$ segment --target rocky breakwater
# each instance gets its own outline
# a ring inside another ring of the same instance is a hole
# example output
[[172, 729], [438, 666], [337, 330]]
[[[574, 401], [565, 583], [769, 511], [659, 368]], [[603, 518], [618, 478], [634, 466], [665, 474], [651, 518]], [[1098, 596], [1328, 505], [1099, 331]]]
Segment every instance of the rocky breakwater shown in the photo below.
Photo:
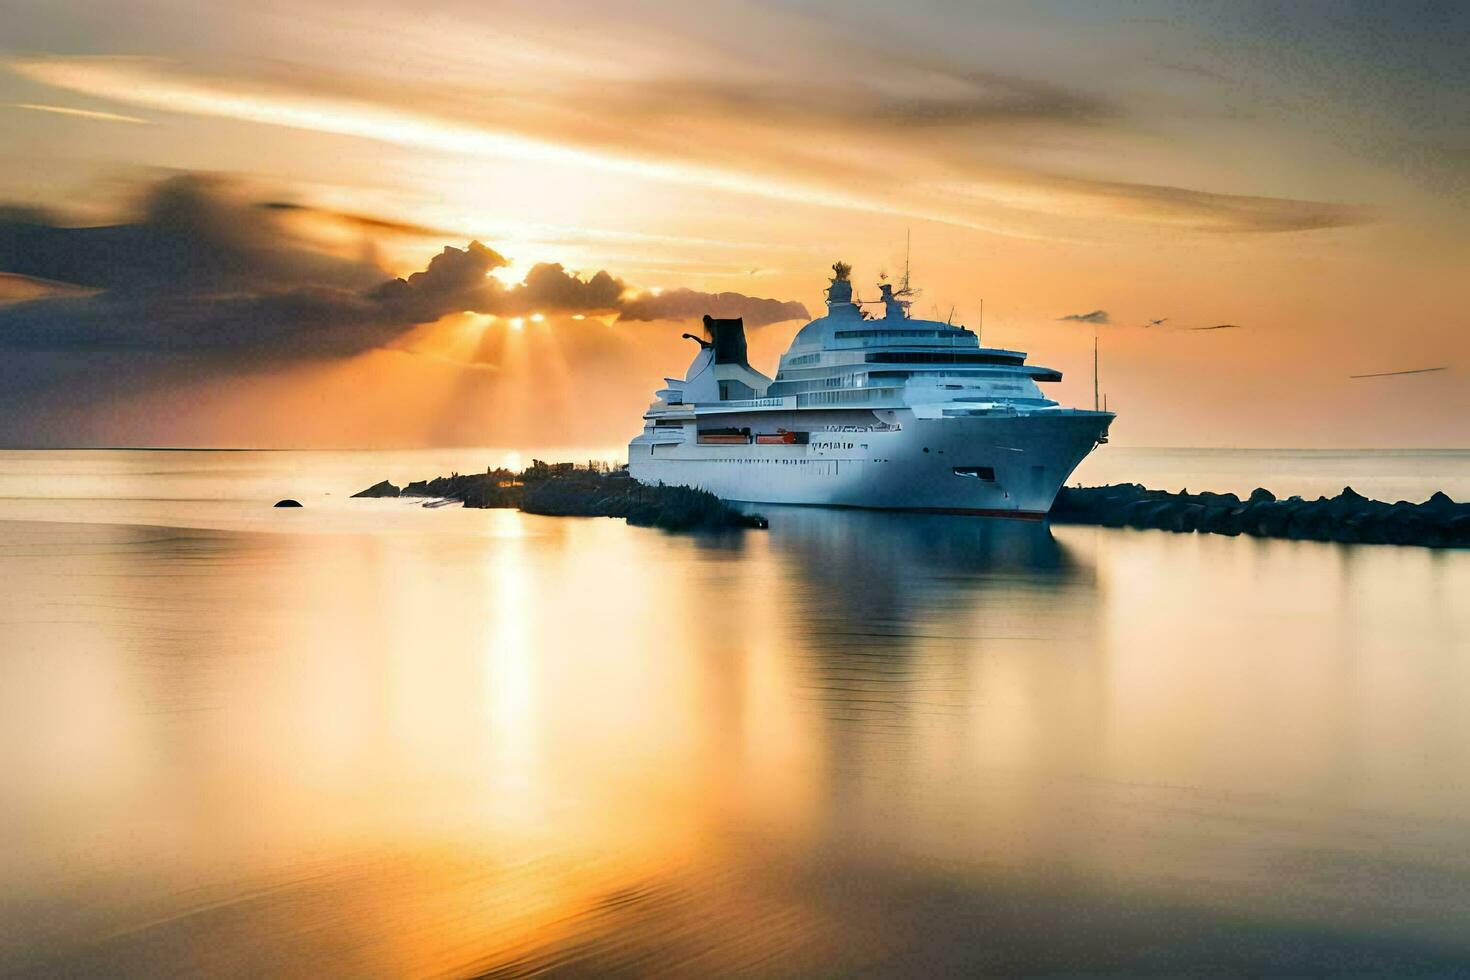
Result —
[[1165, 530], [1350, 543], [1414, 545], [1436, 547], [1470, 547], [1470, 503], [1457, 503], [1440, 491], [1421, 504], [1402, 501], [1392, 504], [1367, 498], [1347, 487], [1335, 497], [1309, 500], [1297, 496], [1282, 500], [1266, 489], [1257, 489], [1244, 501], [1232, 493], [1171, 493], [1130, 484], [1085, 488], [1062, 488], [1049, 515], [1054, 522]]
[[400, 489], [386, 480], [352, 496], [357, 497], [406, 497], [461, 501], [468, 508], [518, 508], [525, 512], [553, 516], [622, 517], [631, 524], [675, 531], [718, 530], [767, 527], [764, 517], [741, 512], [709, 492], [683, 487], [649, 486], [631, 479], [624, 470], [595, 466], [579, 467], [569, 463], [548, 464], [538, 460], [525, 470], [490, 469], [482, 473], [459, 474], [412, 482]]

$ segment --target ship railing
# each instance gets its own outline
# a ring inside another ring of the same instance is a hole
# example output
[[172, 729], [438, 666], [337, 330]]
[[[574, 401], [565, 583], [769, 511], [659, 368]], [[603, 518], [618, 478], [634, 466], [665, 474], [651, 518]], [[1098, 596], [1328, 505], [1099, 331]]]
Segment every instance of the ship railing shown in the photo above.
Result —
[[776, 407], [793, 407], [789, 402], [788, 398], [776, 396], [750, 399], [722, 400], [718, 402], [704, 403], [700, 405], [701, 410], [717, 410]]
[[887, 330], [879, 328], [838, 330], [833, 334], [830, 349], [872, 346], [968, 347], [973, 348], [978, 346], [978, 339], [975, 334], [935, 330], [913, 330], [907, 329]]
[[903, 388], [892, 386], [878, 387], [842, 387], [784, 396], [699, 403], [698, 408], [700, 412], [732, 411], [756, 408], [799, 408], [833, 406], [868, 405], [876, 403], [889, 403], [901, 400]]
[[797, 408], [838, 406], [869, 405], [876, 403], [889, 403], [901, 400], [903, 387], [878, 387], [876, 388], [843, 388], [804, 393], [795, 396]]

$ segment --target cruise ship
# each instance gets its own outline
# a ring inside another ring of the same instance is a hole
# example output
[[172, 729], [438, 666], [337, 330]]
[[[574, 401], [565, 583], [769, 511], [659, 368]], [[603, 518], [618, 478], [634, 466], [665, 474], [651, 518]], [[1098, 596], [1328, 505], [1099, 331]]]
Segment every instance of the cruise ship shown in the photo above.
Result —
[[732, 501], [930, 511], [1035, 519], [1045, 516], [1064, 481], [1095, 446], [1105, 442], [1114, 413], [1067, 408], [1044, 396], [1039, 385], [1060, 381], [1060, 371], [1028, 364], [1024, 352], [981, 346], [976, 333], [962, 326], [910, 317], [907, 285], [879, 284], [884, 316], [871, 317], [854, 298], [849, 265], [838, 262], [826, 294], [827, 313], [804, 326], [780, 360], [774, 380], [750, 366], [742, 320], [704, 317], [706, 337], [683, 335], [700, 346], [683, 379], [668, 378], [645, 414], [643, 431], [629, 443], [629, 473], [642, 483], [698, 487]]

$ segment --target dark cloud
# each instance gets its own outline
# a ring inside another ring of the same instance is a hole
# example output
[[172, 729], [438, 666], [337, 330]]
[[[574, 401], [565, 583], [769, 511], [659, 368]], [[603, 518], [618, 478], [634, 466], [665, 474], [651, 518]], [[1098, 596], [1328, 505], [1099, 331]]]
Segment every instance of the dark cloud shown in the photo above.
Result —
[[0, 348], [58, 352], [136, 350], [169, 351], [234, 349], [284, 355], [355, 350], [388, 340], [397, 330], [363, 293], [385, 275], [372, 263], [330, 255], [297, 238], [226, 181], [194, 175], [167, 178], [146, 190], [130, 220], [107, 226], [72, 227], [50, 213], [13, 209], [0, 210], [0, 271], [93, 291], [81, 296], [73, 289], [0, 307]]
[[1036, 177], [1038, 185], [1067, 194], [1119, 216], [1177, 225], [1201, 231], [1255, 233], [1295, 232], [1360, 225], [1374, 220], [1374, 214], [1367, 208], [1337, 203], [1284, 198], [1215, 193], [1173, 186], [1094, 180], [1052, 175]]
[[257, 205], [260, 209], [290, 214], [300, 214], [315, 217], [370, 233], [425, 238], [461, 237], [461, 232], [404, 220], [331, 209], [321, 208], [289, 201], [266, 201]]
[[531, 311], [601, 313], [620, 311], [620, 300], [627, 287], [624, 282], [604, 271], [599, 271], [586, 281], [568, 272], [558, 263], [543, 263], [535, 266], [527, 273], [522, 284], [510, 292], [506, 299], [520, 304], [514, 310], [507, 308], [502, 312], [527, 312]]
[[[795, 78], [785, 81], [762, 78], [680, 77], [653, 78], [614, 89], [583, 92], [583, 101], [622, 117], [659, 118], [701, 118], [733, 114], [760, 121], [794, 123], [821, 129], [842, 129], [871, 132], [875, 126], [976, 128], [998, 124], [1035, 123], [1080, 124], [1119, 118], [1123, 112], [1111, 102], [1078, 90], [1017, 75], [963, 69], [945, 62], [912, 61], [889, 66], [898, 71], [896, 80], [866, 75], [847, 84], [824, 83], [810, 78]], [[899, 94], [911, 75], [921, 75], [930, 89], [946, 92], [942, 95]]]
[[507, 261], [493, 250], [474, 241], [466, 251], [448, 247], [432, 261], [426, 271], [382, 285], [371, 296], [414, 322], [424, 322], [458, 310], [512, 317], [535, 312], [554, 313], [616, 314], [621, 321], [683, 320], [710, 315], [725, 317], [742, 316], [752, 327], [809, 316], [805, 307], [797, 302], [754, 297], [734, 292], [711, 293], [683, 288], [657, 293], [639, 291], [604, 270], [584, 279], [555, 262], [533, 265], [521, 283], [508, 287], [485, 275]]
[[363, 289], [382, 278], [382, 272], [370, 264], [328, 255], [287, 233], [271, 215], [241, 199], [236, 191], [218, 179], [188, 175], [170, 178], [151, 187], [138, 203], [137, 214], [128, 222], [100, 227], [72, 227], [46, 212], [15, 208], [0, 210], [0, 271], [122, 293], [195, 293], [317, 285]]
[[1448, 370], [1448, 366], [1438, 366], [1434, 367], [1422, 368], [1350, 375], [1349, 379], [1359, 379], [1393, 377], [1428, 374], [1442, 372]]
[[753, 297], [734, 292], [708, 293], [685, 289], [674, 289], [657, 294], [647, 293], [624, 303], [621, 310], [621, 319], [638, 321], [661, 320], [681, 320], [709, 314], [718, 317], [743, 317], [748, 325], [754, 327], [777, 322], [810, 318], [807, 309], [800, 302]]
[[449, 313], [461, 310], [487, 311], [500, 287], [498, 281], [486, 278], [489, 273], [508, 264], [508, 260], [492, 249], [475, 240], [464, 250], [448, 246], [430, 261], [425, 270], [384, 283], [370, 293], [371, 298], [382, 305], [392, 320], [402, 323], [432, 322]]
[[0, 305], [6, 302], [39, 298], [46, 296], [87, 294], [92, 291], [87, 288], [22, 275], [0, 272]]
[[381, 311], [359, 294], [330, 287], [300, 287], [260, 294], [147, 296], [132, 294], [37, 299], [0, 308], [0, 350], [65, 353], [91, 351], [239, 351], [269, 358], [351, 352], [386, 343], [404, 327], [384, 319]]
[[1092, 124], [1120, 118], [1123, 112], [1111, 102], [1077, 90], [1036, 80], [990, 72], [965, 72], [952, 75], [961, 94], [944, 97], [891, 99], [881, 102], [874, 111], [875, 117], [883, 121], [906, 126], [976, 126], [984, 124], [1021, 123]]
[[193, 177], [167, 179], [146, 194], [133, 221], [102, 227], [68, 227], [51, 214], [30, 209], [0, 209], [0, 274], [51, 284], [0, 307], [0, 349], [19, 351], [229, 351], [261, 360], [349, 353], [387, 345], [409, 328], [460, 311], [506, 315], [545, 313], [615, 314], [626, 320], [685, 319], [707, 314], [746, 317], [753, 326], [807, 315], [802, 305], [729, 293], [712, 294], [686, 290], [643, 295], [604, 270], [584, 278], [555, 263], [537, 264], [518, 285], [507, 286], [489, 274], [509, 263], [499, 252], [475, 240], [465, 248], [445, 247], [422, 271], [394, 280], [370, 263], [343, 259], [315, 249], [277, 224], [278, 215], [295, 209], [248, 203], [224, 183]]
[[1112, 322], [1107, 311], [1099, 309], [1087, 313], [1071, 314], [1057, 318], [1060, 321], [1071, 321], [1098, 324], [1108, 324]]

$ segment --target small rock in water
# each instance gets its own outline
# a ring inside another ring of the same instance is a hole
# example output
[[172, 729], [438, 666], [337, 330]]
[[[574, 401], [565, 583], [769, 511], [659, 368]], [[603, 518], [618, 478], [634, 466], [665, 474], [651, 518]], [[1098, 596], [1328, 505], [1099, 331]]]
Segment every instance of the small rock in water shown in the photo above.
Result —
[[386, 479], [351, 496], [357, 498], [376, 498], [383, 497], [394, 498], [399, 497], [402, 493], [401, 489]]
[[287, 498], [278, 501], [272, 506], [276, 508], [300, 508], [304, 506], [298, 501], [293, 499]]

